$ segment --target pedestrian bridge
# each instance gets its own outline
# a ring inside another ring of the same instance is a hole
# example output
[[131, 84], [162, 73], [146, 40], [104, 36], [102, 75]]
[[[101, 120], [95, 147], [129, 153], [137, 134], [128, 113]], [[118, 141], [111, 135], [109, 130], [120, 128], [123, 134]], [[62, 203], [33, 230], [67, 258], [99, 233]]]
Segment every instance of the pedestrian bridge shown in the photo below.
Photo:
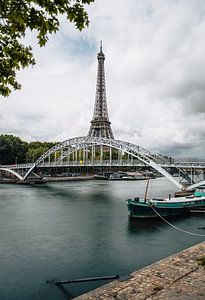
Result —
[[[202, 170], [202, 174], [204, 175], [205, 169], [205, 163], [197, 163], [193, 162], [188, 164], [171, 161], [167, 158], [152, 152], [140, 146], [127, 142], [119, 140], [96, 137], [83, 136], [85, 137], [79, 137], [68, 139], [61, 143], [57, 144], [46, 152], [33, 163], [31, 164], [22, 164], [6, 166], [0, 166], [0, 170], [8, 172], [14, 175], [21, 181], [26, 181], [32, 173], [37, 177], [43, 177], [44, 175], [39, 176], [37, 170], [44, 168], [50, 168], [50, 169], [58, 167], [84, 166], [107, 166], [111, 168], [115, 166], [138, 166], [140, 167], [147, 166], [151, 167], [165, 177], [179, 188], [188, 190], [200, 185], [205, 183], [205, 181], [201, 180], [197, 183], [192, 179], [196, 177], [194, 171], [197, 170]], [[177, 171], [180, 177], [184, 178], [190, 185], [185, 187], [177, 178], [172, 176], [173, 170]]]

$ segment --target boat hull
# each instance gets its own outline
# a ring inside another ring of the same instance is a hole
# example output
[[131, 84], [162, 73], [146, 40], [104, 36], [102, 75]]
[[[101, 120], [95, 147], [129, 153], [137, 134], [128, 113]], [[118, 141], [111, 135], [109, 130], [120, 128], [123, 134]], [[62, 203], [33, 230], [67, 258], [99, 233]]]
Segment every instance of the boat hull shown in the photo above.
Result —
[[158, 214], [163, 217], [168, 217], [173, 216], [184, 215], [190, 213], [190, 211], [188, 208], [184, 207], [177, 208], [175, 207], [170, 208], [168, 207], [154, 207], [154, 209], [148, 204], [144, 203], [144, 205], [140, 203], [136, 203], [127, 202], [129, 217], [134, 218], [157, 218], [159, 217]]
[[128, 210], [129, 216], [132, 218], [149, 218], [168, 217], [189, 214], [192, 212], [201, 212], [201, 211], [205, 212], [205, 193], [200, 191], [193, 193], [195, 194], [179, 197], [173, 197], [169, 196], [169, 198], [165, 198], [161, 199], [157, 198], [148, 199], [144, 198], [135, 197], [134, 199], [126, 199]]

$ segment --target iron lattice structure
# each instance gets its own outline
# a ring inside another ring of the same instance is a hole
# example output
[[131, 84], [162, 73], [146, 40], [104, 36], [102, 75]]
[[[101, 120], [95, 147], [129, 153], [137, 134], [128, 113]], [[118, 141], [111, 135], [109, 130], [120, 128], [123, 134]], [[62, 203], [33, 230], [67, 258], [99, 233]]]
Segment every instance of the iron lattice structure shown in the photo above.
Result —
[[97, 76], [96, 93], [94, 111], [93, 116], [88, 134], [89, 137], [99, 137], [111, 139], [114, 139], [113, 133], [111, 127], [111, 122], [109, 121], [107, 105], [106, 94], [105, 79], [105, 75], [104, 66], [105, 56], [102, 50], [102, 41], [100, 47], [100, 52], [97, 54], [98, 66]]
[[[108, 166], [112, 167], [117, 163], [112, 161], [112, 151], [118, 150], [121, 154], [118, 159], [117, 164], [119, 166], [123, 166], [122, 155], [126, 153], [130, 157], [126, 163], [127, 166], [134, 166], [132, 157], [137, 159], [137, 165], [150, 166], [164, 176], [171, 182], [175, 184], [178, 188], [188, 190], [192, 190], [192, 189], [205, 184], [204, 176], [200, 182], [194, 183], [189, 181], [187, 176], [183, 178], [188, 181], [190, 185], [184, 187], [182, 183], [178, 182], [169, 172], [170, 168], [178, 170], [182, 176], [183, 172], [186, 175], [184, 168], [192, 172], [195, 167], [197, 172], [200, 169], [205, 169], [205, 166], [200, 163], [193, 162], [188, 165], [176, 162], [171, 164], [169, 160], [142, 147], [131, 143], [119, 140], [95, 137], [83, 136], [85, 137], [78, 137], [69, 139], [52, 147], [40, 157], [38, 159], [34, 164], [27, 164], [4, 166], [0, 166], [0, 171], [6, 171], [16, 176], [21, 181], [26, 181], [30, 174], [34, 175], [38, 178], [44, 178], [42, 174], [39, 176], [36, 172], [37, 169], [42, 168], [52, 168], [65, 166], [66, 167], [73, 166], [72, 160], [64, 160], [72, 156], [76, 157], [77, 151], [82, 151], [82, 160], [78, 162], [74, 161], [76, 166]], [[107, 161], [103, 161], [103, 147], [110, 154]], [[100, 148], [100, 161], [95, 155], [95, 150]], [[90, 157], [88, 157], [88, 153], [90, 153]]]
[[[126, 166], [134, 166], [133, 158], [137, 161], [137, 165], [147, 166], [151, 167], [164, 176], [179, 188], [189, 190], [205, 184], [205, 178], [201, 181], [193, 184], [192, 179], [190, 179], [187, 171], [184, 171], [184, 168], [190, 170], [191, 168], [191, 176], [192, 178], [193, 165], [183, 166], [184, 164], [172, 163], [166, 158], [160, 155], [158, 155], [137, 145], [127, 142], [114, 139], [111, 127], [111, 122], [109, 121], [106, 97], [104, 64], [105, 56], [102, 50], [102, 42], [100, 46], [100, 51], [97, 55], [98, 63], [97, 82], [95, 104], [93, 117], [88, 135], [83, 137], [78, 137], [69, 139], [52, 147], [40, 157], [32, 164], [28, 164], [5, 166], [0, 166], [0, 172], [5, 171], [15, 176], [21, 181], [25, 181], [31, 174], [40, 179], [47, 173], [39, 175], [35, 172], [42, 168], [52, 168], [65, 166], [66, 167], [72, 166], [73, 161], [78, 166], [108, 166], [113, 167], [116, 163], [119, 167], [124, 165], [123, 159], [123, 155], [127, 154]], [[169, 172], [171, 169], [178, 170], [180, 175], [189, 182], [190, 185], [185, 187], [182, 183], [177, 181]], [[117, 151], [118, 155], [117, 164], [113, 159], [112, 153]], [[205, 169], [205, 166], [196, 164], [197, 172], [199, 168]], [[103, 150], [106, 154], [105, 162], [103, 160]], [[79, 152], [81, 153], [79, 162], [77, 161]], [[96, 152], [98, 152], [97, 157]]]

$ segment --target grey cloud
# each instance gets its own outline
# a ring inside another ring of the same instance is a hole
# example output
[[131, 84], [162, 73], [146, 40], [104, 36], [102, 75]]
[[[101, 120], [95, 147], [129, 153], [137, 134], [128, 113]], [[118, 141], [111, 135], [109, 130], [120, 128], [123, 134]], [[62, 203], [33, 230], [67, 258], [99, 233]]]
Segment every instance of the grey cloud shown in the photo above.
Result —
[[96, 53], [101, 39], [103, 40], [103, 48], [106, 56], [105, 65], [107, 94], [109, 114], [114, 134], [116, 139], [124, 139], [163, 154], [192, 156], [197, 153], [202, 156], [205, 148], [204, 136], [205, 128], [204, 118], [205, 106], [205, 62], [204, 58], [205, 48], [205, 24], [204, 20], [205, 4], [204, 0], [166, 0], [139, 1], [135, 0], [97, 1], [88, 8], [90, 19], [90, 27], [82, 32], [76, 31], [73, 26], [67, 26], [63, 22], [61, 32], [52, 37], [47, 46], [39, 50], [34, 43], [35, 56], [37, 61], [37, 66], [20, 72], [18, 76], [23, 86], [22, 91], [14, 92], [6, 103], [1, 103], [0, 118], [0, 126], [2, 133], [12, 132], [17, 133], [22, 137], [31, 140], [62, 140], [73, 137], [87, 134], [94, 105], [97, 67]]
[[182, 156], [186, 157], [188, 152], [189, 154], [191, 149], [192, 151], [193, 147], [193, 144], [189, 142], [186, 143], [181, 144], [179, 143], [175, 143], [167, 145], [161, 146], [159, 150], [159, 148], [155, 148], [154, 151], [159, 153], [159, 151], [165, 155], [170, 156], [175, 155], [175, 157], [180, 157], [178, 156], [184, 157]]
[[190, 114], [194, 114], [198, 113], [201, 114], [205, 114], [205, 91], [196, 91], [188, 97], [184, 99], [184, 104], [185, 112]]

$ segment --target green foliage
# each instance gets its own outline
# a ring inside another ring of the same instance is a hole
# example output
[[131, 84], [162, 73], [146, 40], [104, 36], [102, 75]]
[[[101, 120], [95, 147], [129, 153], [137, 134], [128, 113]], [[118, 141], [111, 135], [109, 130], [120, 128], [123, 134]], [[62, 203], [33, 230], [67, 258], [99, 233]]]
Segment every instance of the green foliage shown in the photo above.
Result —
[[6, 0], [0, 0], [0, 95], [9, 96], [12, 88], [15, 90], [20, 89], [20, 85], [16, 80], [16, 72], [22, 68], [35, 64], [31, 46], [26, 46], [22, 43], [27, 29], [34, 30], [37, 32], [37, 37], [40, 47], [44, 46], [48, 40], [48, 34], [56, 33], [59, 29], [59, 20], [61, 15], [65, 15], [68, 21], [73, 23], [77, 29], [82, 30], [89, 22], [87, 13], [84, 6], [91, 3], [95, 0]]
[[4, 165], [11, 164], [30, 162], [35, 162], [41, 155], [47, 151], [57, 143], [47, 142], [32, 142], [28, 143], [23, 141], [18, 137], [11, 135], [0, 135], [0, 164]]
[[28, 150], [26, 154], [26, 161], [29, 162], [34, 162], [42, 155], [57, 143], [45, 142], [40, 142], [36, 141], [38, 142], [33, 142], [29, 143], [28, 148]]
[[0, 135], [0, 164], [12, 164], [21, 163], [25, 162], [25, 158], [28, 147], [28, 143], [24, 142], [19, 138], [12, 135]]

